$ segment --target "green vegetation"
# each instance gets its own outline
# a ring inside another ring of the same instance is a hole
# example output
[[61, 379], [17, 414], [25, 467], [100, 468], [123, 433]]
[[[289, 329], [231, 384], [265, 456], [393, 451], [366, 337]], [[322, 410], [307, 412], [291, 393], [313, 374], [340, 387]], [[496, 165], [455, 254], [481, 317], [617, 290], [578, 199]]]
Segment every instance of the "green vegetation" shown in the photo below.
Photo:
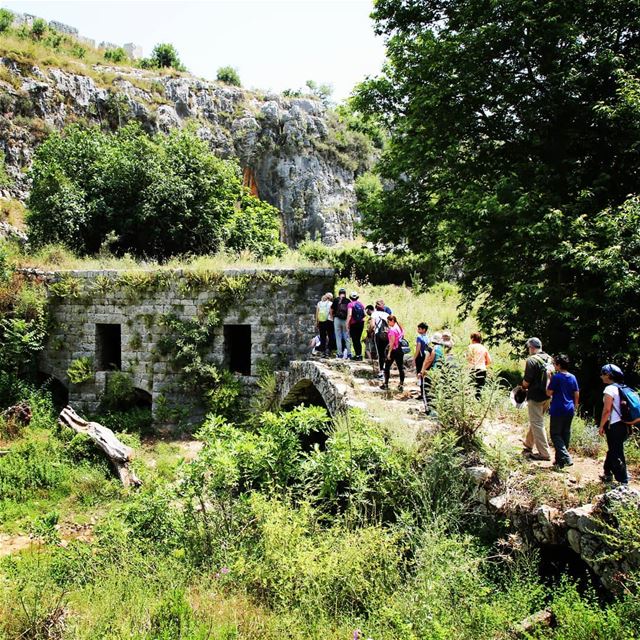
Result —
[[72, 124], [62, 134], [54, 133], [37, 149], [31, 172], [33, 186], [29, 199], [28, 225], [33, 243], [59, 242], [82, 254], [97, 253], [108, 237], [111, 250], [120, 254], [127, 253], [164, 259], [183, 253], [202, 254], [225, 247], [234, 251], [248, 250], [258, 257], [280, 254], [284, 247], [279, 241], [279, 214], [275, 208], [253, 197], [243, 188], [237, 167], [233, 163], [216, 158], [191, 129], [175, 130], [168, 135], [148, 136], [137, 125], [131, 124], [111, 134], [92, 128], [85, 129]]
[[83, 357], [72, 361], [67, 371], [67, 377], [72, 384], [82, 384], [91, 380], [93, 380], [95, 373], [92, 360], [88, 357]]
[[144, 68], [172, 68], [178, 71], [187, 71], [180, 61], [178, 53], [173, 45], [168, 43], [160, 43], [155, 46], [150, 57], [151, 58], [141, 60], [140, 66]]
[[380, 255], [370, 249], [359, 246], [349, 246], [342, 248], [331, 248], [320, 242], [306, 241], [300, 245], [298, 250], [302, 256], [313, 262], [328, 264], [335, 269], [338, 277], [349, 278], [370, 282], [376, 284], [404, 283], [417, 285], [422, 288], [427, 288], [435, 283], [439, 267], [436, 258], [429, 254], [416, 254], [406, 251], [394, 251]]
[[466, 305], [484, 299], [477, 316], [486, 332], [518, 342], [524, 333], [539, 335], [550, 351], [568, 351], [583, 369], [583, 384], [609, 358], [634, 368], [639, 356], [636, 263], [638, 259], [638, 209], [635, 149], [640, 138], [640, 105], [637, 72], [640, 56], [637, 44], [640, 20], [639, 6], [610, 2], [569, 4], [555, 0], [539, 3], [512, 1], [478, 4], [469, 0], [426, 1], [417, 3], [382, 0], [375, 5], [376, 31], [387, 38], [388, 59], [383, 75], [360, 84], [353, 106], [388, 129], [391, 137], [378, 170], [393, 188], [377, 194], [377, 203], [369, 208], [365, 222], [373, 237], [394, 241], [406, 239], [414, 250], [444, 254], [457, 268]]
[[[521, 551], [498, 556], [477, 537], [467, 511], [468, 486], [459, 449], [447, 434], [434, 435], [411, 449], [395, 443], [383, 425], [373, 424], [357, 413], [332, 422], [321, 408], [298, 408], [289, 413], [264, 412], [239, 425], [210, 414], [197, 435], [204, 447], [190, 465], [180, 465], [181, 452], [173, 445], [159, 444], [144, 450], [136, 438], [120, 435], [142, 453], [136, 468], [146, 484], [138, 494], [119, 489], [105, 464], [85, 439], [60, 429], [47, 399], [28, 391], [25, 397], [35, 411], [32, 423], [10, 446], [10, 454], [0, 458], [0, 529], [32, 532], [33, 546], [0, 562], [0, 634], [7, 638], [40, 637], [54, 629], [58, 638], [159, 637], [279, 638], [285, 633], [292, 638], [352, 637], [356, 633], [385, 640], [428, 637], [505, 638], [515, 634], [522, 619], [546, 606], [556, 615], [556, 626], [531, 637], [585, 639], [604, 627], [614, 637], [631, 637], [640, 620], [638, 597], [629, 592], [603, 607], [589, 593], [582, 595], [568, 579], [543, 585], [535, 573], [535, 556]], [[88, 514], [98, 521], [88, 539], [69, 540], [72, 524]], [[632, 513], [623, 525], [635, 536]]]
[[113, 49], [108, 49], [104, 54], [104, 59], [110, 62], [118, 64], [128, 60], [128, 55], [124, 48], [120, 47], [117, 47]]
[[217, 70], [216, 79], [221, 82], [229, 85], [241, 87], [241, 82], [240, 77], [238, 71], [234, 68], [230, 66], [221, 67]]
[[0, 11], [0, 33], [6, 32], [12, 24], [14, 18], [13, 13], [6, 9], [2, 8]]

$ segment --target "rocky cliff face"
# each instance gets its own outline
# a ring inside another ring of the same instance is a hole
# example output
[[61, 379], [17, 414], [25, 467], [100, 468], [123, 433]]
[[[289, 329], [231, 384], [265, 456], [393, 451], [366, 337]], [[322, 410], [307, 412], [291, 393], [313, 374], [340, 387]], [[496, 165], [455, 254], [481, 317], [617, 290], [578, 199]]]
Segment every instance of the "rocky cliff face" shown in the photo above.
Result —
[[200, 80], [190, 76], [171, 77], [141, 70], [93, 67], [84, 76], [60, 69], [21, 65], [6, 58], [0, 58], [0, 150], [4, 151], [6, 171], [13, 183], [3, 194], [25, 200], [29, 187], [25, 171], [30, 165], [36, 147], [52, 129], [59, 129], [74, 121], [86, 121], [116, 128], [131, 119], [138, 120], [149, 132], [162, 131], [196, 121], [199, 134], [219, 157], [238, 158], [246, 180], [262, 198], [277, 207], [282, 213], [283, 240], [293, 246], [307, 236], [330, 244], [352, 238], [356, 215], [354, 181], [357, 172], [368, 168], [372, 160], [364, 149], [349, 143], [342, 126], [321, 102], [309, 99], [257, 94], [243, 89]]

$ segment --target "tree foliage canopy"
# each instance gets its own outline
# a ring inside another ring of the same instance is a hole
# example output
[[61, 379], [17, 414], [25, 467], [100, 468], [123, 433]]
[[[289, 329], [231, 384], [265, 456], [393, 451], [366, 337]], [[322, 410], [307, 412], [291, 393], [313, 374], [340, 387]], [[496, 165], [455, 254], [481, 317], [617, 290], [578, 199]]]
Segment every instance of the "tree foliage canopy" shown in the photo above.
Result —
[[234, 68], [230, 66], [226, 66], [218, 68], [216, 76], [217, 80], [226, 84], [241, 87], [241, 82], [240, 77], [238, 71]]
[[394, 189], [382, 193], [383, 207], [394, 216], [370, 216], [365, 221], [375, 235], [396, 241], [405, 236], [415, 249], [447, 252], [461, 277], [468, 306], [481, 297], [480, 318], [486, 330], [520, 340], [522, 333], [539, 334], [551, 349], [569, 349], [586, 358], [626, 356], [636, 361], [640, 334], [637, 312], [631, 307], [640, 297], [635, 264], [638, 257], [638, 199], [628, 197], [637, 192], [640, 140], [640, 93], [636, 76], [640, 62], [640, 3], [615, 0], [586, 0], [578, 3], [530, 0], [377, 0], [373, 15], [378, 33], [387, 36], [388, 58], [382, 75], [361, 84], [354, 99], [355, 106], [384, 124], [392, 135], [379, 172], [396, 183]]
[[82, 254], [97, 252], [108, 237], [116, 237], [112, 247], [118, 253], [126, 252], [162, 259], [185, 253], [201, 254], [213, 252], [224, 247], [238, 251], [248, 249], [258, 256], [277, 254], [284, 247], [279, 241], [279, 213], [274, 207], [251, 196], [242, 185], [238, 168], [234, 163], [216, 158], [191, 129], [175, 130], [168, 135], [147, 136], [136, 124], [129, 124], [113, 135], [94, 128], [68, 127], [64, 134], [54, 133], [37, 149], [31, 171], [33, 185], [28, 204], [29, 210], [28, 222], [32, 239], [37, 244], [61, 242]]
[[151, 58], [141, 60], [141, 66], [144, 68], [173, 68], [179, 71], [186, 71], [186, 69], [180, 60], [178, 52], [172, 44], [168, 43], [159, 43], [154, 48], [150, 57]]

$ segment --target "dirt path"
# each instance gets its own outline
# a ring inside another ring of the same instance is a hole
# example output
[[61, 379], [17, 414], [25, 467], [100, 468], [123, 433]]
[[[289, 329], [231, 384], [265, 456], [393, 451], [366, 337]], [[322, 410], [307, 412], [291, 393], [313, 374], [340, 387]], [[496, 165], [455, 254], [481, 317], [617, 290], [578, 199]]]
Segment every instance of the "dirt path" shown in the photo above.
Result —
[[[384, 421], [399, 438], [410, 445], [422, 431], [430, 431], [437, 428], [437, 423], [425, 415], [414, 370], [407, 371], [403, 392], [397, 390], [399, 381], [396, 367], [392, 368], [389, 391], [380, 389], [381, 380], [377, 378], [377, 364], [337, 359], [322, 359], [323, 363], [331, 370], [332, 377], [353, 390], [354, 406], [360, 406], [373, 420]], [[491, 448], [499, 448], [516, 465], [524, 463], [518, 470], [521, 474], [532, 475], [545, 471], [552, 485], [565, 485], [567, 496], [580, 493], [584, 489], [590, 487], [593, 493], [599, 486], [604, 492], [605, 486], [601, 481], [603, 452], [598, 459], [579, 455], [572, 452], [573, 466], [557, 472], [551, 462], [529, 460], [522, 457], [523, 441], [526, 427], [503, 420], [487, 420], [483, 426], [482, 433], [485, 444]], [[633, 478], [629, 485], [640, 490], [640, 482]]]

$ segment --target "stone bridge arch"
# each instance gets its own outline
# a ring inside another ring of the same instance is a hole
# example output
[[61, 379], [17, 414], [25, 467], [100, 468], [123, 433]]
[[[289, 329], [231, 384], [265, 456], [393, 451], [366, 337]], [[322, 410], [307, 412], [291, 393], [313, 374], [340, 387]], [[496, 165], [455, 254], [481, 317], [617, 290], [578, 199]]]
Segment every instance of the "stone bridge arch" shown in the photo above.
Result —
[[325, 407], [332, 417], [344, 411], [353, 404], [349, 402], [347, 385], [337, 381], [332, 377], [330, 369], [319, 362], [311, 361], [291, 361], [288, 371], [278, 373], [278, 396], [279, 406], [284, 409], [293, 407], [302, 403]]

